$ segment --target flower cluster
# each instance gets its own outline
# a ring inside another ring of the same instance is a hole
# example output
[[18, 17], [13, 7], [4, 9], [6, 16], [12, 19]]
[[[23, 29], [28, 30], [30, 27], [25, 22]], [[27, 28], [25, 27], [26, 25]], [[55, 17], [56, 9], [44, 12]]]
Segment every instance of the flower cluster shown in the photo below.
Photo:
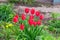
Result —
[[[44, 15], [43, 14], [42, 15], [40, 11], [36, 11], [36, 10], [32, 8], [33, 9], [25, 8], [24, 12], [25, 11], [26, 12], [21, 15], [21, 18], [23, 21], [26, 20], [27, 17], [26, 16], [27, 14], [31, 14], [29, 16], [28, 23], [31, 27], [33, 24], [34, 27], [38, 25], [38, 26], [42, 24], [42, 20], [44, 19]], [[16, 14], [13, 19], [13, 22], [15, 23], [19, 22], [18, 21], [19, 16]], [[25, 27], [23, 23], [20, 24], [20, 29], [23, 30], [24, 30], [24, 26]], [[36, 19], [35, 16], [39, 18], [36, 22], [35, 20]]]
[[15, 26], [11, 23], [6, 23], [5, 27], [8, 28], [8, 27]]

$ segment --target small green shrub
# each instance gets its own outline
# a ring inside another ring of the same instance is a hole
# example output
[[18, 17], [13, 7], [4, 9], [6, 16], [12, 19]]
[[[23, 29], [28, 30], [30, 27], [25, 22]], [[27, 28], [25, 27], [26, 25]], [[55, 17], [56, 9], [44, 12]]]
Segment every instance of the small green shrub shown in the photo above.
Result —
[[60, 20], [56, 20], [54, 21], [52, 20], [50, 25], [56, 28], [60, 28]]
[[8, 0], [9, 2], [14, 3], [15, 2], [16, 3], [21, 1], [19, 0]]
[[0, 4], [0, 22], [1, 20], [4, 21], [10, 21], [13, 17], [14, 13], [12, 5], [8, 4]]
[[58, 37], [58, 40], [60, 40], [60, 37]]
[[36, 1], [34, 0], [23, 0], [21, 1], [25, 4], [34, 5], [32, 4]]
[[48, 21], [50, 28], [49, 26], [49, 30], [53, 29], [51, 30], [56, 30], [56, 32], [59, 32], [58, 28], [60, 28], [60, 20], [56, 19], [59, 18], [60, 14], [58, 13], [53, 13], [55, 12], [51, 13], [51, 15], [52, 19], [50, 21], [49, 19], [49, 23]]
[[8, 0], [8, 2], [13, 3], [20, 3], [20, 2], [24, 5], [32, 5], [33, 6], [35, 2], [35, 0]]
[[49, 26], [48, 29], [50, 31], [55, 31], [55, 28], [51, 26]]
[[56, 40], [56, 37], [55, 37], [46, 30], [43, 30], [41, 36], [38, 36], [36, 40]]

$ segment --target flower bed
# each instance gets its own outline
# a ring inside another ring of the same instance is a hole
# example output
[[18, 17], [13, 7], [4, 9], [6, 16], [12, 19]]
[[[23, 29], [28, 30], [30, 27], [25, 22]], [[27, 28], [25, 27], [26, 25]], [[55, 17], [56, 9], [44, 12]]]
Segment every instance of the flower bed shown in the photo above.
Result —
[[[56, 40], [56, 37], [55, 36], [49, 33], [51, 31], [51, 32], [54, 32], [56, 28], [55, 28], [56, 26], [53, 27], [51, 24], [53, 24], [56, 23], [55, 21], [53, 21], [53, 20], [51, 21], [50, 19], [49, 23], [48, 23], [49, 25], [45, 25], [43, 22], [43, 21], [46, 21], [44, 20], [45, 17], [44, 14], [43, 15], [42, 12], [34, 9], [34, 8], [31, 8], [31, 9], [30, 8], [25, 8], [23, 9], [25, 11], [21, 15], [18, 15], [18, 13], [16, 13], [13, 11], [13, 8], [11, 7], [11, 5], [7, 4], [7, 6], [6, 5], [0, 5], [1, 9], [0, 10], [2, 11], [0, 12], [1, 13], [0, 16], [1, 18], [3, 18], [3, 19], [1, 19], [1, 21], [0, 21], [0, 39], [2, 39], [2, 40]], [[57, 24], [56, 25], [58, 25], [59, 28], [59, 25], [58, 24], [59, 24], [59, 21], [57, 20]], [[57, 40], [60, 40], [59, 38], [60, 38], [60, 37], [57, 38]], [[53, 15], [53, 19], [54, 17], [57, 17]], [[1, 15], [4, 14], [4, 15]], [[1, 6], [2, 6], [2, 7]], [[9, 14], [8, 13], [9, 13]], [[8, 14], [8, 15], [7, 14]], [[6, 16], [5, 16], [6, 15]], [[53, 22], [52, 21], [53, 21]]]

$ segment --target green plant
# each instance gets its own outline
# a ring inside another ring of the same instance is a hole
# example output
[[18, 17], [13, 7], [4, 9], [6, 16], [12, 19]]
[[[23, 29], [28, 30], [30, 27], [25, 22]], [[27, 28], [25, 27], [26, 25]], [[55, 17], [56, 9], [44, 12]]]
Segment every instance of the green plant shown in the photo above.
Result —
[[56, 37], [53, 36], [53, 34], [51, 34], [46, 30], [42, 30], [42, 34], [39, 36], [37, 36], [36, 40], [56, 40]]
[[[18, 31], [17, 35], [18, 34], [16, 38], [16, 40], [35, 40], [36, 36], [40, 36], [42, 31], [44, 27], [44, 25], [41, 25], [42, 21], [44, 17], [45, 16], [39, 13], [41, 12], [37, 11], [36, 10], [36, 14], [35, 14], [35, 10], [34, 9], [30, 9], [32, 10], [30, 11], [29, 8], [25, 8], [25, 11], [26, 15], [23, 13], [20, 17], [16, 14], [13, 18], [13, 21], [18, 27], [20, 24], [20, 34]], [[34, 13], [36, 16], [37, 17], [39, 17], [37, 21], [37, 18], [35, 21], [35, 18]], [[31, 12], [31, 15], [27, 16], [29, 12]], [[18, 24], [16, 24], [16, 23], [17, 23]]]
[[33, 7], [35, 0], [7, 0], [11, 3], [20, 3], [20, 2], [25, 5], [32, 5]]
[[1, 20], [6, 21], [11, 21], [12, 17], [13, 19], [14, 13], [13, 8], [11, 4], [0, 4], [0, 22]]
[[9, 2], [14, 3], [14, 2], [17, 3], [15, 2], [20, 2], [20, 0], [8, 0]]
[[34, 5], [32, 4], [36, 1], [34, 0], [23, 0], [21, 1], [25, 4]]
[[[3, 28], [0, 32], [0, 37], [6, 40], [14, 39], [17, 40], [25, 40], [23, 39], [28, 40], [35, 40], [36, 37], [41, 35], [42, 30], [44, 26], [43, 25], [34, 27], [35, 26], [31, 26], [27, 25], [27, 23], [25, 25], [25, 29], [24, 30], [20, 30], [19, 24], [18, 26], [16, 23], [16, 25], [13, 23], [7, 22], [9, 23], [5, 22], [2, 22], [0, 26]], [[26, 20], [24, 22], [28, 22]], [[21, 19], [20, 21], [22, 21]], [[11, 26], [11, 24], [12, 24], [12, 25]]]
[[59, 30], [58, 30], [60, 27], [60, 20], [58, 19], [60, 15], [59, 13], [52, 12], [51, 15], [52, 19], [50, 20], [49, 21], [49, 30], [52, 30], [50, 29], [57, 31], [55, 32], [59, 32]]
[[58, 37], [58, 40], [60, 40], [60, 37]]
[[[33, 14], [35, 14], [35, 10], [34, 9], [31, 9], [31, 15], [28, 16], [25, 16], [28, 15], [29, 11], [30, 11], [29, 8], [28, 9], [25, 9], [26, 15], [25, 14], [22, 14], [20, 17], [18, 14], [14, 15], [13, 19], [10, 19], [14, 21], [8, 21], [7, 23], [6, 21], [3, 21], [3, 19], [0, 21], [0, 25], [2, 27], [2, 30], [0, 34], [2, 38], [3, 37], [5, 40], [10, 40], [11, 39], [11, 40], [14, 39], [14, 40], [35, 40], [35, 39], [37, 36], [40, 36], [44, 27], [44, 25], [41, 25], [42, 21], [44, 17], [42, 14], [40, 14], [40, 12], [37, 11], [36, 15], [37, 15], [36, 17], [39, 17], [39, 20], [38, 20], [37, 19], [35, 20], [35, 16]], [[7, 20], [7, 19], [4, 19]], [[39, 13], [37, 14], [37, 13]], [[39, 14], [39, 15], [38, 15]]]
[[56, 38], [51, 35], [43, 35], [39, 37], [42, 39], [40, 40], [56, 40]]
[[49, 31], [55, 31], [56, 29], [54, 27], [50, 26], [48, 28]]

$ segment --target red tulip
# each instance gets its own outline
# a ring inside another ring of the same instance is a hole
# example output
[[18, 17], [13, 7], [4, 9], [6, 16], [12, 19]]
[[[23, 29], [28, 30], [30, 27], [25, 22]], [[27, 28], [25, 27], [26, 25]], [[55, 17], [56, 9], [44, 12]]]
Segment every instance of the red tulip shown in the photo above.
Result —
[[25, 28], [24, 24], [20, 24], [20, 29], [23, 30], [24, 30], [24, 26]]
[[26, 15], [24, 14], [23, 13], [21, 17], [23, 21], [24, 20], [26, 19]]
[[42, 14], [39, 16], [40, 20], [43, 20], [44, 19], [44, 15]]
[[29, 8], [25, 8], [25, 13], [29, 13]]
[[41, 25], [41, 21], [39, 19], [37, 22], [37, 25]]
[[34, 16], [32, 15], [30, 15], [29, 19], [34, 19]]
[[31, 14], [34, 14], [35, 13], [35, 9], [31, 9]]
[[16, 22], [14, 23], [18, 22], [18, 18], [16, 17], [14, 17], [13, 20], [13, 22]]
[[31, 19], [29, 20], [28, 21], [29, 25], [32, 26], [33, 24], [33, 20]]
[[18, 14], [16, 14], [15, 17], [18, 18], [19, 18]]
[[37, 22], [33, 22], [33, 25], [36, 26], [37, 24]]
[[39, 16], [40, 14], [40, 12], [38, 11], [36, 11], [36, 16]]

